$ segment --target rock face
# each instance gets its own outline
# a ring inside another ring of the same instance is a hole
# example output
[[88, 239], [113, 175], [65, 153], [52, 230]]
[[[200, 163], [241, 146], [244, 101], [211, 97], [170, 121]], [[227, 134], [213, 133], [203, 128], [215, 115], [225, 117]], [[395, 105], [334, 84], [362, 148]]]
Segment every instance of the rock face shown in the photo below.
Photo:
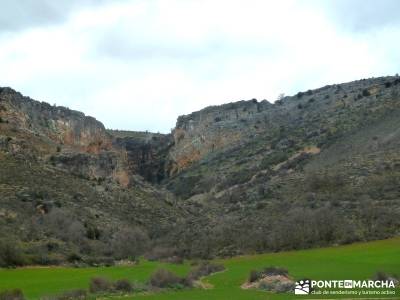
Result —
[[82, 151], [92, 153], [97, 153], [102, 150], [110, 149], [111, 144], [111, 140], [102, 123], [91, 117], [87, 116], [80, 112], [71, 110], [65, 107], [53, 106], [44, 102], [39, 102], [23, 96], [19, 93], [9, 88], [2, 88], [0, 91], [0, 116], [3, 120], [3, 122], [7, 122], [20, 130], [23, 130], [48, 137], [55, 142], [62, 145], [75, 147]]
[[141, 175], [146, 180], [153, 183], [159, 183], [167, 176], [166, 167], [166, 159], [168, 151], [173, 144], [173, 140], [172, 135], [168, 134], [141, 133], [134, 136], [125, 135], [127, 136], [116, 136], [113, 144], [115, 148], [123, 149], [126, 155], [129, 170], [133, 173]]
[[179, 117], [177, 121], [176, 127], [173, 132], [174, 141], [174, 145], [169, 153], [169, 174], [173, 175], [183, 170], [209, 153], [228, 146], [238, 142], [251, 132], [256, 132], [262, 128], [260, 124], [265, 122], [263, 112], [271, 108], [273, 105], [266, 101], [258, 102], [255, 100], [241, 101], [220, 106], [212, 106], [191, 114]]
[[[48, 103], [35, 101], [9, 88], [1, 88], [0, 93], [0, 116], [2, 124], [9, 129], [7, 135], [0, 136], [0, 148], [4, 149], [10, 153], [27, 157], [34, 147], [42, 149], [41, 153], [37, 155], [43, 159], [49, 158], [51, 163], [55, 166], [85, 178], [100, 180], [110, 178], [124, 186], [128, 186], [138, 179], [134, 175], [139, 175], [149, 182], [160, 182], [165, 176], [165, 164], [167, 153], [173, 142], [171, 135], [147, 133], [140, 133], [107, 131], [102, 123], [91, 117], [87, 116], [80, 112], [63, 107], [52, 106]], [[14, 132], [25, 133], [22, 137], [15, 136]], [[31, 145], [25, 145], [28, 139]]]
[[[352, 126], [357, 123], [346, 118], [347, 114], [357, 114], [362, 111], [376, 113], [385, 109], [383, 105], [377, 105], [377, 99], [384, 100], [397, 98], [397, 91], [400, 81], [399, 77], [382, 77], [378, 78], [365, 79], [338, 85], [330, 85], [314, 90], [299, 93], [293, 96], [286, 96], [272, 104], [265, 100], [260, 102], [256, 100], [241, 101], [218, 106], [212, 106], [190, 114], [179, 117], [173, 132], [174, 144], [169, 153], [168, 174], [173, 176], [213, 152], [240, 144], [244, 144], [248, 140], [255, 139], [261, 135], [281, 130], [285, 128], [293, 130], [297, 127], [311, 135], [320, 135], [323, 131], [340, 129], [337, 127]], [[292, 143], [293, 141], [282, 139], [281, 143]], [[320, 128], [314, 128], [317, 121]], [[334, 123], [336, 129], [331, 128]], [[334, 131], [327, 134], [335, 134]]]

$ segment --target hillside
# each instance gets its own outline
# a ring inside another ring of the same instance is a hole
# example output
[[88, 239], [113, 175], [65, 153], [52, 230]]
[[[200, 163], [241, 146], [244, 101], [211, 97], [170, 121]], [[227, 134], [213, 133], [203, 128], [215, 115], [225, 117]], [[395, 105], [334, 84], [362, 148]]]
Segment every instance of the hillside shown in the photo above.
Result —
[[[28, 256], [28, 263], [38, 263], [81, 260], [132, 257], [159, 248], [169, 255], [198, 257], [229, 256], [243, 253], [297, 249], [391, 237], [400, 234], [400, 156], [399, 152], [400, 82], [399, 77], [382, 77], [332, 85], [286, 97], [272, 104], [267, 101], [248, 100], [210, 107], [178, 118], [176, 126], [171, 134], [106, 130], [100, 122], [79, 112], [30, 99], [9, 88], [0, 88], [0, 164], [1, 230], [10, 234], [2, 240], [14, 240], [15, 247]], [[117, 249], [121, 242], [139, 244], [146, 246], [117, 254]], [[61, 233], [57, 228], [71, 228], [68, 234]]]

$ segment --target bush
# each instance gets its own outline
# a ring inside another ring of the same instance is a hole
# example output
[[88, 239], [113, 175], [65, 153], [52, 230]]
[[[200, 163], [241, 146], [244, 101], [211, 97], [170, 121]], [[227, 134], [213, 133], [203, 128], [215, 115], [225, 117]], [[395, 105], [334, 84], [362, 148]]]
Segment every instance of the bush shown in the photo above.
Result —
[[221, 264], [217, 264], [206, 262], [201, 264], [197, 267], [192, 270], [187, 276], [185, 280], [186, 285], [191, 286], [193, 282], [194, 281], [199, 279], [202, 277], [218, 272], [225, 270], [225, 267]]
[[67, 257], [67, 261], [70, 263], [80, 262], [82, 259], [80, 255], [74, 252], [70, 253]]
[[92, 278], [90, 282], [90, 286], [89, 289], [91, 293], [108, 292], [112, 290], [112, 285], [111, 281], [106, 278], [98, 277], [94, 278]]
[[363, 96], [367, 97], [371, 95], [371, 94], [368, 89], [364, 89], [362, 93]]
[[50, 299], [59, 300], [82, 300], [87, 299], [88, 295], [87, 296], [87, 291], [82, 289], [77, 289], [73, 290], [67, 291], [60, 295], [53, 297]]
[[172, 288], [181, 285], [184, 281], [173, 273], [167, 270], [163, 269], [159, 269], [153, 273], [150, 279], [150, 283], [153, 287], [164, 288]]
[[394, 285], [398, 285], [399, 281], [399, 278], [395, 275], [390, 275], [384, 272], [380, 271], [379, 271], [373, 276], [373, 280], [380, 281], [392, 281], [396, 284]]
[[177, 251], [175, 248], [159, 246], [156, 246], [149, 252], [145, 254], [145, 258], [151, 261], [162, 260], [163, 260], [176, 256]]
[[12, 290], [7, 290], [0, 292], [0, 300], [23, 300], [25, 299], [23, 294], [22, 290], [18, 289], [14, 289]]
[[133, 286], [130, 282], [129, 280], [125, 279], [119, 279], [121, 280], [117, 280], [114, 284], [114, 289], [117, 291], [128, 292], [132, 292], [133, 290]]
[[271, 266], [266, 268], [261, 272], [267, 276], [275, 276], [277, 275], [286, 276], [288, 275], [288, 271], [287, 269], [278, 267]]
[[8, 240], [0, 240], [0, 267], [15, 267], [24, 265], [26, 262], [23, 256], [21, 251], [13, 241], [6, 239]]
[[149, 242], [149, 238], [146, 232], [138, 228], [131, 228], [127, 227], [121, 229], [115, 233], [113, 238], [111, 242], [112, 247], [115, 257], [119, 259], [127, 259], [136, 260], [136, 258], [144, 253], [148, 246]]
[[146, 284], [139, 282], [133, 282], [132, 285], [132, 291], [135, 292], [141, 292], [148, 291], [149, 289], [149, 288]]
[[260, 279], [261, 277], [261, 273], [255, 270], [251, 270], [250, 272], [248, 281], [251, 283], [256, 281]]
[[295, 288], [295, 284], [292, 282], [281, 282], [276, 284], [274, 291], [278, 293], [282, 293], [293, 292]]
[[373, 277], [374, 280], [380, 281], [384, 281], [388, 280], [388, 279], [390, 276], [384, 272], [380, 271], [378, 271]]
[[289, 154], [288, 154], [284, 152], [274, 152], [262, 159], [260, 166], [262, 169], [267, 168], [285, 161], [289, 158]]
[[113, 266], [114, 264], [114, 259], [110, 257], [96, 257], [92, 256], [94, 257], [89, 257], [84, 259], [84, 263], [85, 263], [90, 266], [96, 266], [94, 267], [101, 266], [108, 266], [106, 267]]

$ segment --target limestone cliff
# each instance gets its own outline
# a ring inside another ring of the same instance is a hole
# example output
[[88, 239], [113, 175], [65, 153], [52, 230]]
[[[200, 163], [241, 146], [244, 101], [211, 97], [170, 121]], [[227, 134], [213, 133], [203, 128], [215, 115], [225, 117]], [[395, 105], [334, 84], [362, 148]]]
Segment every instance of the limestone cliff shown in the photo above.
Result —
[[256, 132], [264, 128], [266, 119], [262, 113], [273, 106], [265, 100], [260, 102], [254, 99], [247, 101], [241, 101], [220, 106], [211, 106], [200, 111], [179, 117], [177, 121], [176, 127], [173, 132], [174, 141], [174, 145], [169, 153], [169, 174], [172, 175], [184, 169], [194, 162], [199, 160], [209, 153], [230, 145], [237, 143], [251, 132]]
[[0, 116], [4, 122], [6, 122], [17, 129], [48, 137], [53, 141], [62, 145], [74, 147], [81, 151], [92, 153], [97, 153], [102, 150], [110, 149], [111, 143], [111, 138], [107, 133], [102, 123], [91, 117], [87, 116], [80, 112], [71, 110], [67, 108], [59, 106], [52, 106], [45, 102], [39, 102], [23, 96], [19, 93], [9, 88], [2, 88], [0, 91]]

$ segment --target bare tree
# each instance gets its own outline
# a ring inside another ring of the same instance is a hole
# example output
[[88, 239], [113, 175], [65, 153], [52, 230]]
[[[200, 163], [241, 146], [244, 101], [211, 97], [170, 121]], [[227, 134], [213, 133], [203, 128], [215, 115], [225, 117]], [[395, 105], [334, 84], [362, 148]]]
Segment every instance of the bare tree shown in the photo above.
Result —
[[146, 232], [139, 228], [135, 227], [136, 228], [125, 227], [116, 232], [113, 237], [111, 243], [112, 249], [114, 254], [116, 258], [121, 259], [127, 258], [133, 260], [137, 259], [138, 256], [142, 255], [149, 245], [149, 238]]

